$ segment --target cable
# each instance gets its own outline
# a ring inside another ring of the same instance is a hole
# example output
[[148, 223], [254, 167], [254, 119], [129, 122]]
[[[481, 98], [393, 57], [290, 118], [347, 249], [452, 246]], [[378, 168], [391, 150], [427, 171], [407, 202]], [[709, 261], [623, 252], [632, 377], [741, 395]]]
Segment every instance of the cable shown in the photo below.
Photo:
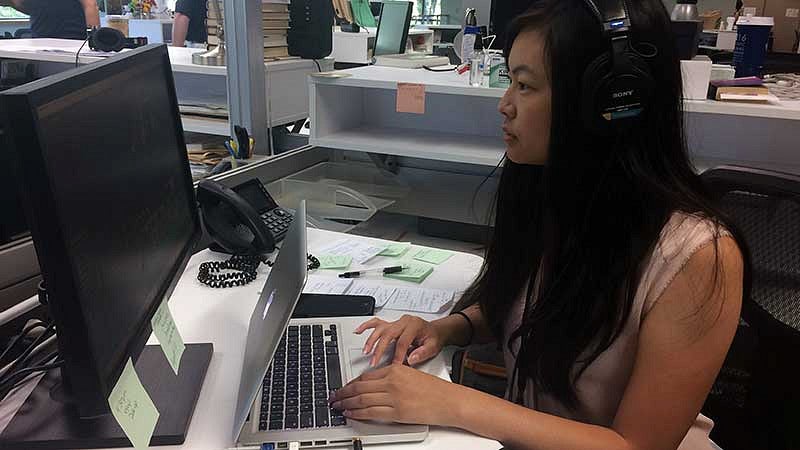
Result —
[[42, 341], [50, 337], [50, 336], [54, 331], [55, 324], [52, 320], [48, 325], [44, 333], [37, 337], [29, 347], [13, 362], [11, 364], [8, 370], [9, 372], [13, 372], [20, 364], [24, 364], [29, 358], [34, 350], [40, 345]]
[[[0, 391], [7, 389], [9, 386], [12, 387], [16, 385], [20, 381], [24, 380], [29, 375], [34, 373], [48, 371], [63, 366], [64, 362], [61, 360], [53, 363], [41, 365], [19, 370], [11, 375], [0, 384]], [[23, 378], [16, 380], [14, 379], [20, 377]]]
[[79, 56], [82, 50], [88, 42], [90, 38], [91, 34], [87, 34], [87, 36], [83, 43], [79, 49], [76, 54], [75, 61], [75, 68], [79, 67]]
[[322, 71], [321, 66], [317, 60], [315, 59], [313, 60], [316, 65], [318, 69], [318, 72], [321, 73]]
[[18, 342], [21, 342], [24, 338], [28, 334], [33, 330], [39, 327], [43, 327], [46, 328], [46, 324], [41, 321], [37, 321], [34, 323], [26, 326], [19, 335], [15, 336], [10, 344], [3, 352], [0, 356], [0, 362], [2, 362], [10, 351], [10, 350], [14, 348]]
[[[57, 339], [56, 335], [52, 335], [40, 344], [31, 352], [30, 357], [35, 357], [42, 353], [48, 349], [54, 344], [55, 344]], [[15, 362], [11, 362], [4, 367], [0, 369], [0, 379], [11, 370], [14, 363]]]

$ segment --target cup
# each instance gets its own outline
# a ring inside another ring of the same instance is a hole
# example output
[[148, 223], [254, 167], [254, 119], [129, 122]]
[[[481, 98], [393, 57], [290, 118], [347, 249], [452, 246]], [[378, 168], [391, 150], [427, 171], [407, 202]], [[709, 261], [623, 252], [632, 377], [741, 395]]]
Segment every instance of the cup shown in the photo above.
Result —
[[740, 17], [737, 27], [737, 36], [734, 51], [733, 61], [736, 72], [736, 77], [761, 76], [769, 34], [774, 22], [773, 17]]

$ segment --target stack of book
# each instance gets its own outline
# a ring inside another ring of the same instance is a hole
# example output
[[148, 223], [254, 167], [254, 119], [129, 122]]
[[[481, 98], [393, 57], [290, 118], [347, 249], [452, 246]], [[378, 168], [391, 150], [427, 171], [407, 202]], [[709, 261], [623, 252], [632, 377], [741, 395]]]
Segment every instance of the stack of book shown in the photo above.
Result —
[[[262, 0], [262, 23], [264, 38], [264, 57], [265, 61], [277, 59], [289, 58], [287, 38], [288, 31], [290, 27], [289, 22], [289, 0]], [[209, 0], [208, 16], [207, 21], [208, 35], [208, 41], [209, 45], [218, 45], [217, 28], [219, 21], [224, 19], [216, 17], [215, 11], [211, 4], [213, 0]], [[230, 42], [230, 34], [226, 31], [226, 36]]]

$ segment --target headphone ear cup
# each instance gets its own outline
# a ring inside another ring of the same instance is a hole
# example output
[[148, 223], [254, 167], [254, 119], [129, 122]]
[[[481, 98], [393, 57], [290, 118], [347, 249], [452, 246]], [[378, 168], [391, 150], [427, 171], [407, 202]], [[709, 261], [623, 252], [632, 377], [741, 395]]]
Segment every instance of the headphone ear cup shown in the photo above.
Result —
[[93, 48], [93, 49], [105, 52], [119, 52], [124, 48], [126, 39], [123, 33], [113, 28], [107, 27], [103, 27], [94, 31], [91, 39], [93, 46], [89, 46]]
[[610, 53], [606, 52], [600, 55], [591, 62], [587, 67], [584, 72], [582, 80], [582, 94], [581, 98], [582, 104], [582, 119], [586, 127], [593, 131], [602, 134], [607, 133], [609, 127], [602, 118], [602, 110], [599, 97], [602, 92], [607, 92], [607, 87], [611, 73], [611, 57]]

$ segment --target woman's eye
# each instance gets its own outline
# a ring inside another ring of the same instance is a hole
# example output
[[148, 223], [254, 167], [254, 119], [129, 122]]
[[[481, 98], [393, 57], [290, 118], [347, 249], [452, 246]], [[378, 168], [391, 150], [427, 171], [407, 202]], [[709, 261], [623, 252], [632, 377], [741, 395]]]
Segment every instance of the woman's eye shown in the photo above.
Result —
[[523, 92], [531, 88], [526, 84], [521, 82], [517, 82], [519, 89], [519, 90]]

